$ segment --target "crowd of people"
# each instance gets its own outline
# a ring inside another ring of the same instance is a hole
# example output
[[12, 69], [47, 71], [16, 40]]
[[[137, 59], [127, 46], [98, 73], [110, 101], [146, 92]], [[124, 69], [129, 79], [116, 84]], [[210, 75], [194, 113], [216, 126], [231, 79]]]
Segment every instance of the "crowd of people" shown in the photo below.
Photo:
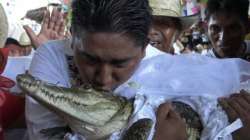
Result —
[[[63, 87], [79, 87], [86, 83], [92, 85], [95, 89], [114, 92], [129, 99], [139, 95], [145, 97], [145, 103], [140, 111], [135, 115], [137, 119], [149, 117], [154, 120], [155, 125], [148, 139], [157, 140], [191, 140], [195, 139], [210, 140], [250, 140], [250, 133], [250, 42], [244, 39], [249, 32], [249, 0], [206, 0], [205, 19], [201, 18], [199, 1], [192, 0], [72, 0], [71, 7], [67, 9], [68, 13], [62, 12], [63, 6], [50, 4], [54, 8], [51, 11], [45, 7], [30, 11], [25, 15], [31, 19], [37, 19], [42, 28], [37, 34], [30, 26], [23, 26], [25, 31], [18, 41], [7, 34], [9, 26], [5, 10], [0, 6], [0, 107], [0, 140], [11, 140], [16, 133], [11, 130], [22, 129], [22, 138], [19, 133], [16, 139], [31, 140], [45, 140], [49, 138], [39, 133], [44, 129], [67, 125], [62, 118], [56, 115], [24, 93], [16, 85], [15, 78], [17, 74], [28, 73], [40, 80]], [[65, 134], [65, 139], [73, 139], [81, 134], [73, 133], [69, 136]], [[193, 137], [188, 128], [196, 130], [197, 134]], [[198, 114], [190, 115], [188, 119], [184, 114]], [[137, 87], [131, 86], [131, 83], [135, 83]], [[146, 111], [151, 109], [153, 115]]]

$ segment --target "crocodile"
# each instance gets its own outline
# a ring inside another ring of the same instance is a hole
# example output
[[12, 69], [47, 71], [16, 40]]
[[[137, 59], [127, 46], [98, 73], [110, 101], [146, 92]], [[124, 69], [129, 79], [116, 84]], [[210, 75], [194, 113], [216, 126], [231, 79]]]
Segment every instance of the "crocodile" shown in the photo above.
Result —
[[[88, 140], [97, 140], [108, 139], [112, 133], [123, 130], [126, 130], [128, 123], [129, 119], [133, 112], [133, 101], [127, 99], [123, 97], [117, 96], [110, 92], [96, 90], [88, 86], [83, 86], [79, 88], [67, 88], [47, 83], [43, 81], [35, 79], [34, 77], [29, 74], [22, 74], [17, 76], [17, 83], [22, 90], [27, 94], [56, 114], [62, 118], [69, 126], [72, 131], [78, 133], [82, 135]], [[152, 119], [142, 119], [133, 124], [122, 136], [121, 140], [146, 140], [150, 133], [153, 123]], [[59, 132], [53, 130], [62, 130], [58, 128], [52, 129], [54, 128], [46, 130], [51, 132], [50, 134], [54, 132]], [[56, 138], [50, 138], [54, 140]]]

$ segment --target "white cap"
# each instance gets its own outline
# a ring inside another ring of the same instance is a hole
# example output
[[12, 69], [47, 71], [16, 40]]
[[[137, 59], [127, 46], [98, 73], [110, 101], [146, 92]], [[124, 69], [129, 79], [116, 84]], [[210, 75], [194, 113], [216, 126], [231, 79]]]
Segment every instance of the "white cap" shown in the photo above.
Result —
[[31, 45], [31, 42], [29, 37], [26, 32], [23, 32], [20, 37], [19, 41], [20, 45], [24, 46], [28, 46]]
[[8, 34], [8, 23], [6, 15], [4, 10], [1, 4], [0, 5], [0, 48], [3, 48], [5, 44]]

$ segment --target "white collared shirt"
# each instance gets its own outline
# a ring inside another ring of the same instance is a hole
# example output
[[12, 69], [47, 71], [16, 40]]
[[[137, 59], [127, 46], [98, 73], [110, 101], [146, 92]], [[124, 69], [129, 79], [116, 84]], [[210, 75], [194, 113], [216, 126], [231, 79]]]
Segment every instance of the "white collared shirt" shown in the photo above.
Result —
[[[228, 124], [227, 118], [223, 111], [217, 108], [217, 97], [226, 96], [241, 89], [241, 82], [245, 82], [245, 87], [249, 87], [249, 77], [246, 81], [242, 81], [243, 76], [250, 76], [250, 65], [246, 62], [239, 59], [229, 59], [225, 60], [215, 59], [198, 55], [189, 55], [173, 56], [162, 52], [149, 46], [146, 51], [146, 56], [141, 62], [139, 67], [131, 78], [115, 90], [120, 95], [128, 98], [140, 95], [146, 100], [139, 106], [144, 107], [147, 105], [145, 109], [151, 108], [151, 113], [160, 103], [174, 98], [185, 102], [191, 106], [194, 110], [198, 112], [205, 124], [204, 129], [208, 133], [203, 135], [204, 138], [210, 138], [215, 136], [219, 130], [225, 128]], [[70, 87], [67, 60], [66, 62], [65, 54], [70, 54], [69, 41], [63, 40], [65, 41], [53, 41], [44, 45], [37, 50], [31, 65], [30, 71], [32, 75], [44, 81], [66, 87]], [[42, 129], [65, 125], [65, 123], [53, 113], [48, 110], [29, 97], [26, 100], [26, 117], [28, 130], [30, 139], [42, 140], [46, 139], [38, 133]], [[141, 118], [150, 112], [142, 109], [135, 118]], [[152, 118], [153, 120], [155, 115], [147, 116]], [[226, 136], [226, 137], [230, 140], [231, 136]]]

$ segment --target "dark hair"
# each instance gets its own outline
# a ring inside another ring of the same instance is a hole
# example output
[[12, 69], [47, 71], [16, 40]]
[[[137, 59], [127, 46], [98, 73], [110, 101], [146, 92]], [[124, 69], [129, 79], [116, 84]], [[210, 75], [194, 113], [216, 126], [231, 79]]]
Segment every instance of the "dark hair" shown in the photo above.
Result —
[[104, 32], [121, 33], [127, 35], [131, 38], [135, 40], [136, 45], [143, 47], [148, 41], [147, 37], [151, 23], [151, 10], [148, 3], [148, 0], [74, 0], [72, 3], [72, 28], [73, 44], [75, 39], [79, 40], [79, 39], [84, 37], [86, 33], [90, 32]]
[[9, 38], [11, 37], [7, 38], [6, 43], [5, 41], [5, 45], [8, 45], [13, 44], [19, 46], [21, 46], [17, 40], [13, 38]]
[[216, 14], [220, 12], [227, 13], [229, 15], [233, 14], [239, 16], [241, 20], [245, 23], [249, 22], [248, 21], [248, 16], [249, 0], [208, 0], [206, 12], [207, 16], [208, 19], [212, 14]]

